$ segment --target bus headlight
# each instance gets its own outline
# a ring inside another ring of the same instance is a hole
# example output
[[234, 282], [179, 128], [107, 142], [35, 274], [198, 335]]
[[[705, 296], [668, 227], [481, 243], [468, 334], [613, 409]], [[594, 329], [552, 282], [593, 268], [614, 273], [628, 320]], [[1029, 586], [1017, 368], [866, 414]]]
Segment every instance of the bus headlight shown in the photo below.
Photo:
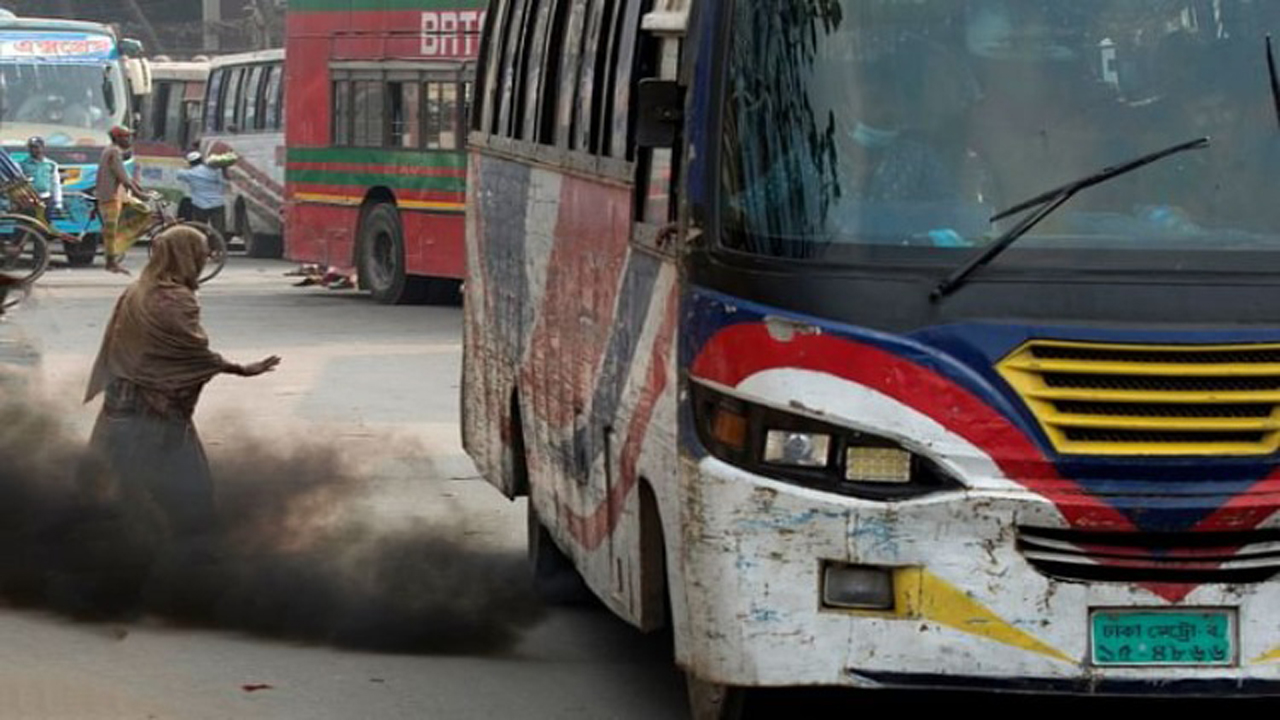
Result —
[[846, 480], [854, 482], [865, 482], [901, 484], [911, 482], [912, 470], [912, 455], [907, 451], [899, 448], [883, 447], [852, 446], [846, 449], [845, 472]]
[[712, 455], [735, 466], [765, 476], [817, 489], [870, 499], [896, 500], [962, 487], [927, 458], [912, 452], [890, 439], [843, 427], [808, 416], [750, 402], [694, 382], [691, 387], [695, 419], [700, 439]]
[[766, 435], [763, 457], [764, 462], [781, 466], [819, 468], [827, 467], [830, 461], [831, 436], [827, 434], [779, 430], [769, 430]]

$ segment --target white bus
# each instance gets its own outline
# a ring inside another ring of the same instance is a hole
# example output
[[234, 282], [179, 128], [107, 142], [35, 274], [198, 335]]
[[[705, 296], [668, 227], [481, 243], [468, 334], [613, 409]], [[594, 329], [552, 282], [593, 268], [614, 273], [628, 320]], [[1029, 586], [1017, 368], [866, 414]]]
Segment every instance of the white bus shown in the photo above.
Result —
[[186, 167], [185, 154], [198, 146], [205, 90], [210, 71], [210, 62], [206, 59], [175, 61], [159, 58], [151, 62], [153, 91], [140, 105], [140, 119], [137, 131], [135, 156], [139, 164], [143, 185], [162, 193], [177, 205], [180, 217], [191, 218], [191, 209], [188, 188], [176, 179], [176, 173]]
[[235, 152], [240, 158], [229, 170], [226, 225], [230, 233], [241, 238], [249, 255], [253, 257], [280, 257], [283, 247], [284, 153], [283, 49], [222, 56], [213, 60], [205, 96], [201, 146], [206, 154]]

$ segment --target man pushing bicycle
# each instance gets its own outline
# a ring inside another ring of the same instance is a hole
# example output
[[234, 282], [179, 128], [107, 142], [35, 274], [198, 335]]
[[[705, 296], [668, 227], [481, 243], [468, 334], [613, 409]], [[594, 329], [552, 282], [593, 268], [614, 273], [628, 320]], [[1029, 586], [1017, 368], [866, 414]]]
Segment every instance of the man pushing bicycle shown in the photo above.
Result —
[[141, 199], [147, 193], [129, 174], [124, 165], [125, 151], [132, 147], [133, 131], [123, 126], [117, 125], [110, 130], [111, 144], [102, 152], [97, 171], [96, 195], [102, 219], [106, 261], [106, 269], [110, 272], [128, 274], [121, 264], [126, 252], [151, 223], [151, 210]]

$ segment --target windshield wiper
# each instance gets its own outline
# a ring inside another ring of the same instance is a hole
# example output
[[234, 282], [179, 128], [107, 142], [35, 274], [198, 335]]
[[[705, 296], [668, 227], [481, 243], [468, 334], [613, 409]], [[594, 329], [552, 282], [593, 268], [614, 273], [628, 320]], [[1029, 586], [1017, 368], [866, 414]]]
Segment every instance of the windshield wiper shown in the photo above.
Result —
[[1078, 193], [1082, 191], [1176, 154], [1209, 147], [1210, 141], [1207, 136], [1181, 143], [1102, 170], [1096, 173], [1045, 192], [996, 214], [989, 220], [993, 223], [1033, 208], [1040, 208], [1027, 215], [1014, 226], [991, 242], [981, 253], [953, 272], [940, 282], [931, 293], [930, 299], [936, 303], [956, 290], [977, 270], [986, 265]]

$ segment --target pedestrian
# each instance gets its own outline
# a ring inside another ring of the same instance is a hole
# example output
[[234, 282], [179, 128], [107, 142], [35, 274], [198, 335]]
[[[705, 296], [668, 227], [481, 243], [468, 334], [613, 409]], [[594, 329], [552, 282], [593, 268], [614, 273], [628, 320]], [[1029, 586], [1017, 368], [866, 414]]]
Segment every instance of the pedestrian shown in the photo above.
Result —
[[128, 274], [121, 264], [128, 249], [142, 232], [149, 226], [151, 218], [149, 208], [140, 200], [146, 193], [125, 168], [125, 154], [132, 148], [132, 131], [125, 127], [117, 125], [110, 130], [111, 143], [105, 148], [100, 158], [97, 171], [96, 196], [102, 221], [106, 260], [106, 268], [109, 272]]
[[42, 220], [46, 221], [50, 212], [57, 212], [62, 207], [63, 195], [59, 165], [46, 155], [44, 138], [35, 135], [27, 141], [28, 157], [21, 161], [20, 167], [40, 199], [44, 210]]
[[221, 373], [252, 377], [272, 371], [281, 361], [277, 355], [246, 365], [234, 364], [211, 350], [200, 320], [200, 309], [196, 294], [198, 278], [209, 253], [202, 232], [178, 225], [162, 232], [153, 240], [150, 259], [139, 278], [120, 297], [108, 323], [86, 392], [85, 403], [101, 394], [106, 397], [92, 434], [91, 444], [105, 460], [114, 480], [113, 486], [122, 498], [155, 508], [172, 534], [195, 537], [213, 530], [214, 496], [207, 459], [192, 419], [204, 385]]
[[193, 220], [209, 224], [220, 232], [224, 232], [226, 178], [224, 170], [217, 169], [206, 163], [202, 154], [198, 151], [191, 151], [186, 157], [189, 167], [176, 174], [177, 179], [188, 186], [193, 208]]

